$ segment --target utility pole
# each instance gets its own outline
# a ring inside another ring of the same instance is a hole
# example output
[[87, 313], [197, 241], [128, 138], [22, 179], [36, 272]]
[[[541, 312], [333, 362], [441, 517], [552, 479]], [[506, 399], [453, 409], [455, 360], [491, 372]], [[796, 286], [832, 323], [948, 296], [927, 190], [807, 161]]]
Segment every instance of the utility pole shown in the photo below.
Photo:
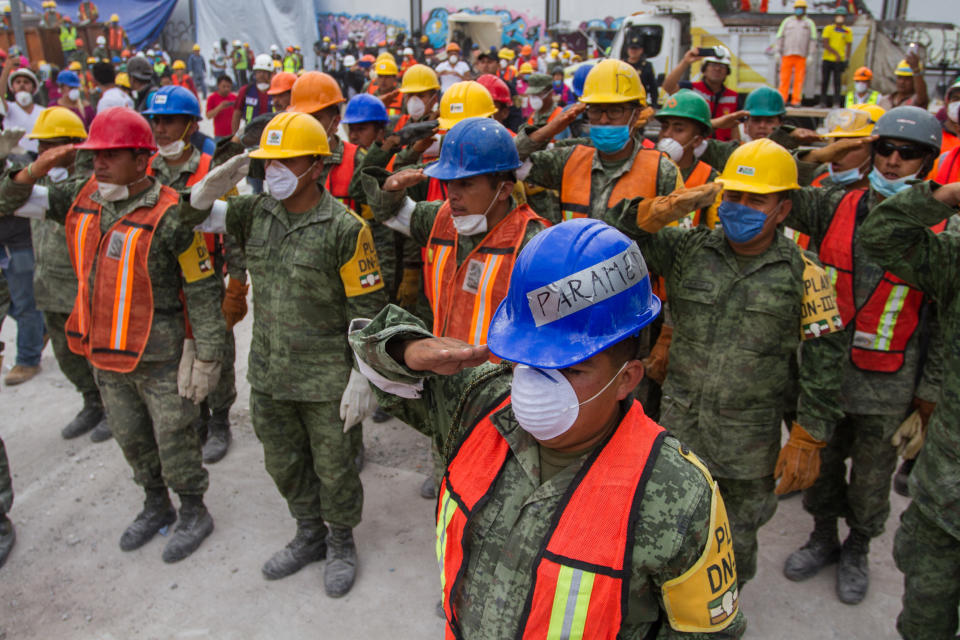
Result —
[[16, 43], [23, 55], [27, 55], [27, 49], [21, 14], [21, 5], [19, 0], [10, 0], [11, 14], [11, 20]]

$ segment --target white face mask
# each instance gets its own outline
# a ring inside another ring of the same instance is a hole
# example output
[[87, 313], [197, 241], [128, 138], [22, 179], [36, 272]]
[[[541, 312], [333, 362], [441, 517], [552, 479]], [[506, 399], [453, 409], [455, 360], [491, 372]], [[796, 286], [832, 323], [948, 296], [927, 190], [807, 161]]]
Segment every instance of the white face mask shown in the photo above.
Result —
[[705, 139], [693, 149], [694, 157], [700, 158], [707, 149], [708, 143], [706, 139]]
[[177, 140], [173, 142], [165, 145], [158, 145], [158, 153], [164, 158], [175, 158], [180, 156], [183, 152], [186, 145], [183, 140]]
[[422, 99], [416, 96], [411, 96], [407, 101], [406, 108], [408, 115], [415, 120], [419, 119], [425, 113], [426, 107]]
[[451, 65], [456, 65], [459, 59], [457, 55], [449, 55], [448, 59]]
[[511, 386], [511, 400], [513, 412], [520, 426], [538, 441], [548, 441], [564, 434], [573, 426], [579, 415], [579, 408], [595, 399], [609, 387], [627, 365], [626, 361], [618, 371], [602, 389], [584, 402], [580, 402], [571, 384], [560, 371], [553, 369], [541, 369], [523, 365], [517, 365], [514, 370]]
[[538, 96], [533, 96], [529, 98], [529, 106], [535, 111], [539, 111], [543, 106], [543, 99]]
[[256, 84], [257, 89], [261, 92], [265, 92], [269, 90], [270, 86], [270, 83], [265, 83], [261, 82]]
[[960, 101], [955, 101], [948, 104], [946, 111], [948, 119], [953, 122], [956, 123], [960, 122]]
[[79, 89], [73, 88], [68, 91], [67, 95], [70, 100], [75, 101], [79, 100], [80, 96], [80, 92]]
[[130, 184], [123, 185], [101, 182], [98, 181], [98, 192], [101, 198], [108, 202], [114, 202], [124, 200], [130, 197], [129, 187], [134, 185], [144, 180], [148, 179], [146, 175]]
[[488, 227], [486, 217], [490, 210], [496, 202], [504, 183], [501, 182], [497, 187], [496, 191], [488, 206], [483, 214], [471, 214], [460, 216], [452, 216], [453, 223], [456, 230], [459, 235], [468, 236], [478, 235], [487, 231]]
[[24, 108], [30, 106], [33, 102], [33, 97], [31, 93], [24, 91], [20, 91], [15, 93], [15, 100], [18, 105]]
[[868, 83], [864, 82], [855, 82], [855, 92], [860, 95], [864, 94], [868, 91], [869, 87]]
[[674, 163], [678, 163], [682, 159], [684, 152], [684, 147], [677, 141], [671, 138], [661, 138], [656, 145], [656, 149], [665, 153], [669, 156]]
[[63, 167], [53, 167], [47, 172], [47, 176], [55, 183], [61, 182], [68, 178], [69, 174], [67, 168]]
[[503, 69], [505, 69], [508, 65], [508, 61], [505, 59], [500, 59], [499, 62], [499, 66]]
[[273, 162], [266, 168], [265, 175], [265, 180], [269, 189], [271, 196], [282, 201], [292, 196], [298, 187], [299, 180], [313, 169], [315, 163], [310, 166], [305, 172], [298, 176], [284, 165], [277, 162]]

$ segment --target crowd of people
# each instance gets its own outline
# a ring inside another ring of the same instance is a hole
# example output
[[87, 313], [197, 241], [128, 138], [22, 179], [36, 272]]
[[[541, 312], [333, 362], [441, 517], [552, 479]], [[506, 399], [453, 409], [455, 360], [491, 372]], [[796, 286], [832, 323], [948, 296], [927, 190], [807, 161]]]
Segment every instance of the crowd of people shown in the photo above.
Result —
[[[941, 113], [933, 115], [915, 56], [898, 66], [896, 93], [879, 97], [866, 67], [819, 131], [788, 117], [789, 83], [755, 89], [743, 98], [725, 86], [732, 62], [723, 49], [691, 49], [663, 81], [662, 94], [639, 41], [626, 40], [621, 56], [582, 61], [562, 43], [480, 49], [452, 42], [441, 51], [396, 42], [335, 44], [318, 42], [321, 70], [306, 71], [296, 46], [255, 54], [239, 39], [182, 62], [155, 48], [61, 70], [9, 54], [0, 81], [7, 90], [0, 154], [7, 160], [0, 188], [1, 301], [17, 324], [16, 361], [4, 383], [25, 384], [35, 376], [48, 338], [61, 369], [83, 399], [83, 410], [61, 431], [64, 438], [116, 439], [145, 496], [143, 507], [118, 539], [124, 552], [144, 546], [164, 527], [177, 524], [161, 555], [165, 563], [185, 560], [213, 533], [213, 519], [204, 502], [209, 466], [226, 456], [231, 442], [230, 410], [236, 398], [234, 327], [245, 319], [251, 286], [250, 415], [269, 472], [295, 521], [295, 535], [261, 567], [266, 580], [280, 579], [324, 558], [324, 590], [340, 598], [354, 585], [359, 555], [353, 536], [362, 512], [363, 421], [397, 418], [432, 438], [435, 468], [419, 492], [436, 503], [442, 613], [449, 637], [741, 637], [747, 624], [739, 596], [757, 572], [758, 534], [783, 496], [800, 491], [813, 523], [809, 541], [786, 558], [783, 573], [803, 581], [836, 562], [836, 597], [853, 606], [868, 593], [870, 544], [887, 525], [890, 487], [914, 499], [901, 518], [893, 552], [906, 589], [896, 628], [905, 639], [955, 638], [960, 600], [960, 464], [957, 266], [960, 190], [960, 80], [947, 89]], [[13, 548], [12, 489], [0, 439], [0, 566]], [[810, 28], [800, 12], [781, 28], [784, 68], [803, 75], [792, 48]], [[823, 37], [840, 63], [845, 42], [840, 21]], [[213, 121], [214, 138], [199, 132], [204, 117]], [[202, 107], [208, 67], [215, 85]]]

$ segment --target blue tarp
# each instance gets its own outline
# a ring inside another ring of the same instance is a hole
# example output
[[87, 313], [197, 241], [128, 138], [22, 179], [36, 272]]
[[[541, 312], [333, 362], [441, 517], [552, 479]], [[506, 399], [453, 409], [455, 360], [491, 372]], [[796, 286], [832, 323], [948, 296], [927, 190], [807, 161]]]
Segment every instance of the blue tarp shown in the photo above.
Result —
[[[126, 30], [131, 46], [135, 48], [144, 48], [158, 40], [178, 0], [95, 0], [101, 22], [107, 22], [113, 13], [118, 14], [121, 26]], [[63, 15], [68, 16], [76, 23], [78, 19], [78, 8], [81, 0], [57, 0], [57, 11]], [[42, 0], [23, 0], [35, 12], [42, 15]]]

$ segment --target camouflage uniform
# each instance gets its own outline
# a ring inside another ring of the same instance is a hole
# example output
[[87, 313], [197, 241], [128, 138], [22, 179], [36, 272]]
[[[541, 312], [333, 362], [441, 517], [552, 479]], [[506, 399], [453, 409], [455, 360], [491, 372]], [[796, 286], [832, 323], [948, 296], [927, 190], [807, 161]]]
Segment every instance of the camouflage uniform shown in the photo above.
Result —
[[[840, 402], [844, 413], [831, 440], [821, 452], [821, 472], [816, 483], [804, 492], [804, 508], [816, 518], [835, 519], [844, 516], [849, 527], [870, 538], [881, 535], [890, 512], [889, 498], [891, 478], [896, 466], [897, 452], [889, 441], [909, 410], [914, 396], [935, 403], [938, 394], [939, 366], [923, 366], [925, 346], [922, 338], [931, 328], [922, 321], [907, 345], [902, 368], [898, 372], [888, 373], [863, 370], [854, 365], [849, 357], [843, 359]], [[812, 242], [821, 247], [840, 201], [846, 193], [845, 189], [809, 187], [792, 192], [793, 207], [785, 223], [794, 229], [810, 236]], [[853, 283], [854, 301], [858, 308], [863, 305], [881, 281], [885, 271], [866, 256], [860, 245], [860, 225], [854, 230], [853, 259]], [[870, 189], [858, 213], [858, 220], [881, 199]], [[842, 334], [848, 350], [853, 346], [855, 327], [852, 322]], [[848, 456], [853, 461], [848, 483], [846, 463]], [[938, 362], [933, 357], [927, 364]]]
[[[178, 207], [173, 207], [164, 215], [154, 234], [150, 250], [149, 268], [155, 308], [151, 332], [140, 362], [134, 371], [124, 374], [96, 369], [95, 373], [112, 431], [133, 470], [136, 482], [149, 490], [167, 486], [181, 495], [202, 495], [208, 487], [207, 471], [202, 467], [199, 437], [190, 425], [197, 413], [197, 406], [177, 394], [177, 371], [185, 335], [183, 309], [179, 297], [182, 289], [187, 304], [196, 342], [197, 358], [204, 361], [219, 361], [222, 355], [225, 326], [219, 303], [223, 283], [216, 278], [204, 277], [193, 282], [185, 282], [178, 258], [194, 244], [195, 235], [191, 228], [181, 222]], [[151, 186], [129, 199], [117, 202], [102, 201], [96, 192], [91, 197], [102, 206], [100, 218], [101, 229], [105, 232], [121, 217], [141, 207], [153, 207], [158, 201], [161, 185], [151, 180]], [[63, 224], [82, 184], [51, 184], [46, 218]], [[24, 204], [33, 186], [16, 183], [8, 176], [0, 184], [0, 213], [8, 215]]]
[[264, 447], [265, 465], [297, 520], [321, 519], [345, 527], [356, 527], [361, 517], [363, 490], [353, 458], [363, 429], [359, 424], [345, 435], [339, 415], [339, 403], [353, 365], [346, 339], [350, 318], [374, 316], [386, 302], [369, 227], [357, 216], [324, 190], [321, 200], [309, 212], [290, 214], [279, 201], [267, 195], [229, 197], [225, 230], [244, 251], [253, 287], [254, 324], [247, 376], [251, 386], [251, 413], [254, 430]]
[[885, 200], [870, 212], [860, 229], [860, 242], [866, 254], [884, 268], [919, 287], [936, 302], [945, 348], [943, 375], [937, 406], [928, 425], [925, 442], [909, 480], [912, 503], [903, 515], [895, 540], [894, 555], [898, 568], [905, 574], [903, 608], [896, 626], [903, 637], [912, 640], [953, 638], [957, 632], [960, 601], [960, 438], [960, 354], [956, 347], [960, 334], [960, 271], [960, 237], [951, 233], [932, 234], [928, 228], [955, 214], [956, 210], [934, 199], [931, 191], [937, 184], [927, 181]]
[[[721, 229], [666, 227], [653, 236], [636, 226], [636, 201], [626, 201], [609, 212], [607, 221], [637, 240], [650, 270], [664, 274], [674, 331], [662, 400], [661, 423], [685, 442], [705, 461], [723, 493], [730, 517], [741, 585], [753, 577], [756, 570], [758, 529], [776, 512], [773, 475], [781, 441], [781, 423], [785, 409], [783, 399], [792, 382], [790, 364], [801, 343], [801, 307], [804, 291], [804, 263], [797, 246], [778, 232], [769, 248], [759, 256], [743, 257], [734, 253]], [[840, 414], [837, 401], [844, 344], [836, 333], [803, 342], [798, 377], [800, 392], [798, 422], [816, 439], [827, 441]]]
[[[591, 454], [586, 451], [550, 478], [543, 479], [540, 448], [535, 440], [518, 426], [511, 410], [494, 417], [495, 425], [511, 447], [506, 464], [488, 500], [469, 526], [466, 571], [462, 590], [456, 601], [459, 622], [465, 638], [494, 639], [514, 637], [521, 622], [535, 561], [560, 500]], [[746, 625], [739, 612], [722, 634], [682, 633], [671, 629], [665, 620], [660, 589], [664, 582], [682, 574], [701, 556], [709, 531], [710, 487], [704, 475], [681, 455], [679, 442], [668, 436], [653, 466], [637, 520], [621, 638], [642, 638], [659, 626], [658, 638], [740, 637]], [[510, 390], [510, 367], [487, 364], [450, 376], [426, 375], [421, 399], [408, 400], [376, 390], [378, 399], [391, 413], [429, 435], [447, 440], [447, 456], [467, 429], [490, 413]], [[431, 337], [416, 318], [392, 305], [383, 311], [366, 329], [351, 336], [351, 344], [359, 357], [381, 375], [395, 382], [414, 384], [422, 377], [393, 360], [385, 350], [391, 338], [406, 339]]]

